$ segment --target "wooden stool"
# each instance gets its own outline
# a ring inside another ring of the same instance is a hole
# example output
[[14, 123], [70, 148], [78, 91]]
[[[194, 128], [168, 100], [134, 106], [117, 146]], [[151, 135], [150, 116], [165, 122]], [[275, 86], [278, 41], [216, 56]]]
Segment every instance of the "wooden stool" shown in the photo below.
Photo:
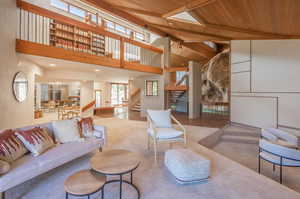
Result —
[[89, 199], [91, 195], [101, 190], [102, 199], [104, 198], [104, 186], [106, 182], [106, 176], [98, 173], [91, 170], [83, 170], [78, 172], [77, 172], [67, 178], [64, 184], [64, 188], [66, 192], [66, 199], [68, 199], [69, 194], [70, 195], [77, 196], [88, 196], [88, 199]]

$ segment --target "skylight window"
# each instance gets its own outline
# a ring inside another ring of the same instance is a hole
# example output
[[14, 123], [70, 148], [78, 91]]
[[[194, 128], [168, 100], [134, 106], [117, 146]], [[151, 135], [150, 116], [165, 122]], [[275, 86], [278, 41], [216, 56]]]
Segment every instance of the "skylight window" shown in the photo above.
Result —
[[176, 19], [192, 23], [199, 23], [194, 17], [187, 12], [182, 12], [180, 13], [179, 13], [170, 17], [167, 17], [171, 19]]

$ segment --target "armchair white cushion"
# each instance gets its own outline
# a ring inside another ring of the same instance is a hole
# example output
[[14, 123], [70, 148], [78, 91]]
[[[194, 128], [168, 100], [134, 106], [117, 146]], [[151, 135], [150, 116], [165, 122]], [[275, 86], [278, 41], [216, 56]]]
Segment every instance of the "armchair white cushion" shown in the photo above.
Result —
[[266, 138], [268, 140], [280, 145], [293, 148], [298, 148], [299, 144], [298, 137], [294, 135], [287, 132], [283, 131], [279, 129], [271, 128], [264, 130], [263, 128], [262, 133], [262, 137]]
[[[182, 135], [183, 135], [183, 131], [181, 131], [171, 128], [156, 128], [156, 138], [161, 139], [170, 139], [178, 137]], [[151, 134], [151, 136], [155, 136], [154, 130], [151, 128], [149, 128], [147, 132]]]

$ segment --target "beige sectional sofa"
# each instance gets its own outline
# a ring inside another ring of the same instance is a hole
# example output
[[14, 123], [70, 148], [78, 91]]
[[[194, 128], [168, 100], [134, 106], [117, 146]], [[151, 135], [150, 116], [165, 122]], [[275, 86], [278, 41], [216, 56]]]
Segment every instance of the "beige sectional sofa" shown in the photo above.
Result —
[[[96, 137], [89, 138], [85, 138], [84, 141], [73, 142], [62, 144], [58, 144], [44, 153], [34, 158], [31, 154], [27, 154], [11, 164], [11, 168], [9, 172], [1, 176], [0, 177], [0, 191], [1, 195], [0, 198], [5, 198], [5, 192], [11, 188], [49, 171], [73, 160], [89, 153], [97, 149], [101, 150], [106, 140], [106, 131], [105, 127], [101, 126], [95, 125], [95, 129], [97, 130]], [[52, 123], [48, 123], [44, 124], [25, 127], [19, 129], [24, 130], [30, 129], [37, 126], [43, 127], [47, 127], [52, 136], [54, 136], [53, 133]]]

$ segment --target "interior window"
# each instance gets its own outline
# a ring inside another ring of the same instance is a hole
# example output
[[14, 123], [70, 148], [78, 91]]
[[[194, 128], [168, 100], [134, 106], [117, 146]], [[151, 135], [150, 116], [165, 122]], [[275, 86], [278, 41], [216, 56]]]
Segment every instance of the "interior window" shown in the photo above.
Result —
[[127, 35], [131, 35], [132, 30], [128, 29], [126, 29], [126, 33]]
[[156, 80], [146, 80], [146, 96], [158, 96], [158, 81]]
[[69, 12], [75, 15], [80, 17], [85, 18], [86, 14], [85, 11], [77, 7], [70, 5]]
[[136, 38], [143, 41], [145, 39], [143, 34], [136, 32], [135, 35]]
[[97, 15], [95, 14], [91, 14], [91, 20], [93, 23], [97, 23]]
[[61, 9], [65, 11], [68, 11], [68, 4], [60, 0], [51, 0], [51, 5], [57, 8]]
[[120, 32], [125, 34], [126, 32], [126, 31], [125, 27], [124, 27], [120, 25], [116, 24], [116, 30]]
[[107, 28], [114, 29], [115, 29], [114, 23], [110, 21], [106, 21], [106, 24]]

